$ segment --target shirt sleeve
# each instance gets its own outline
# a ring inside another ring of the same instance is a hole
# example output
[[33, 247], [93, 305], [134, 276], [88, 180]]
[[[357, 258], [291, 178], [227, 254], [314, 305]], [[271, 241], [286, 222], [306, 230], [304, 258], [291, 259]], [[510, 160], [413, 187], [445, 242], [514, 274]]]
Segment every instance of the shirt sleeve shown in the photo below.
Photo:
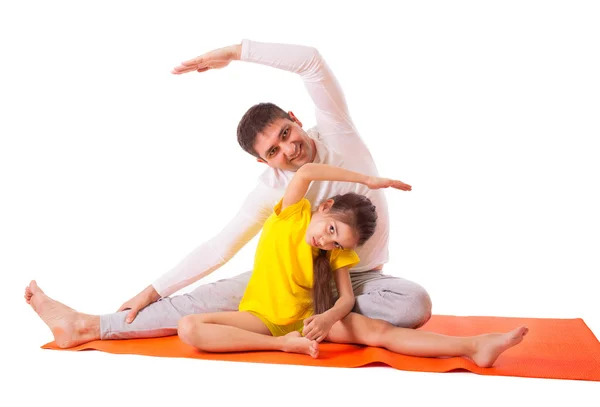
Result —
[[358, 134], [350, 117], [344, 94], [336, 78], [326, 62], [316, 48], [301, 45], [259, 42], [243, 39], [240, 61], [256, 63], [299, 74], [315, 106], [315, 114], [320, 136], [339, 135], [350, 134], [355, 136]]
[[221, 232], [195, 249], [172, 269], [154, 281], [152, 285], [161, 297], [166, 297], [210, 274], [227, 262], [260, 231], [265, 221], [272, 212], [274, 203], [281, 197], [282, 192], [259, 182], [246, 198], [236, 215], [230, 221]]
[[311, 212], [311, 205], [309, 201], [305, 198], [303, 198], [299, 201], [287, 207], [283, 210], [281, 210], [283, 202], [283, 198], [281, 198], [275, 206], [274, 211], [278, 219], [290, 219], [294, 220], [301, 219], [306, 216], [310, 216]]
[[350, 250], [346, 249], [342, 250], [338, 249], [336, 250], [332, 250], [330, 257], [330, 262], [331, 270], [334, 271], [344, 267], [351, 268], [358, 264], [360, 260], [358, 255], [355, 250]]

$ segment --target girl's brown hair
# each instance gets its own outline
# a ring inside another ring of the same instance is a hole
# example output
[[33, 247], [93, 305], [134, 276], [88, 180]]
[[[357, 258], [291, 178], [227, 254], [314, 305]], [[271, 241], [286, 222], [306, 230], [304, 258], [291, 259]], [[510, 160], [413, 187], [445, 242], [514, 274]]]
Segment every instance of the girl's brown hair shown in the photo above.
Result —
[[[363, 245], [373, 234], [375, 230], [377, 218], [376, 208], [366, 196], [354, 193], [347, 193], [342, 195], [338, 195], [331, 198], [334, 202], [328, 212], [337, 220], [346, 224], [351, 227], [358, 236], [358, 246]], [[320, 314], [326, 311], [332, 307], [334, 303], [332, 288], [332, 271], [330, 265], [329, 259], [325, 250], [321, 250], [319, 254], [313, 261], [313, 283], [312, 294], [313, 310], [314, 314]]]

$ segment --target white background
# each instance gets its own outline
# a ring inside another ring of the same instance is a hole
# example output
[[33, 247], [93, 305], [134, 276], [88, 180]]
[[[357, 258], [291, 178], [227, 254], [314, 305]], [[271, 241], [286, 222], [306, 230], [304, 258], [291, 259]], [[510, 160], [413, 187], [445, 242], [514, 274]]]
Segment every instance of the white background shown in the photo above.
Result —
[[[305, 0], [301, 2], [102, 2], [26, 1], [0, 6], [1, 63], [0, 68], [0, 270], [3, 276], [2, 369], [6, 375], [1, 397], [19, 396], [18, 406], [44, 402], [66, 405], [216, 405], [226, 401], [239, 404], [252, 396], [268, 404], [316, 405], [355, 402], [363, 405], [420, 403], [494, 405], [576, 401], [577, 405], [593, 405], [600, 386], [594, 382], [405, 372], [389, 368], [335, 369], [261, 365], [112, 355], [99, 352], [56, 352], [39, 349], [53, 337], [22, 298], [24, 286], [33, 278], [51, 296], [85, 313], [110, 313], [181, 260], [191, 250], [220, 230], [233, 214], [264, 168], [239, 148], [234, 134], [239, 119], [250, 105], [268, 100], [294, 112], [308, 128], [314, 124], [313, 108], [300, 80], [290, 73], [237, 61], [225, 70], [179, 76], [169, 73], [178, 63], [212, 49], [248, 39], [313, 45], [324, 55], [344, 89], [352, 117], [374, 155], [382, 175], [398, 178], [414, 186], [411, 193], [387, 191], [391, 213], [391, 260], [385, 272], [417, 281], [430, 291], [436, 314], [583, 319], [597, 336], [600, 332], [596, 281], [600, 266], [599, 163], [600, 107], [599, 10], [596, 2], [518, 1], [397, 2], [394, 11], [380, 1], [339, 3]], [[251, 267], [256, 238], [231, 261], [204, 281], [230, 277]]]

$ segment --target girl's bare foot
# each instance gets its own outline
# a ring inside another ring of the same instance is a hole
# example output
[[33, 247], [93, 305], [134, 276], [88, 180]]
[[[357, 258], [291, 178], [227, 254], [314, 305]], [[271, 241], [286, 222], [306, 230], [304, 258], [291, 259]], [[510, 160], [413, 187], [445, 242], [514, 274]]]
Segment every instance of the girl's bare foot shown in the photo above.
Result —
[[480, 367], [491, 367], [497, 359], [501, 353], [514, 346], [520, 343], [528, 332], [528, 328], [523, 326], [522, 326], [510, 332], [502, 334], [497, 333], [481, 335], [475, 338], [475, 352], [469, 357]]
[[284, 336], [280, 337], [283, 342], [282, 351], [286, 352], [307, 354], [314, 358], [317, 358], [319, 353], [319, 347], [318, 342], [309, 339], [304, 337], [298, 332], [294, 331]]
[[48, 297], [37, 285], [35, 281], [31, 281], [29, 285], [25, 290], [25, 299], [27, 303], [31, 305], [34, 310], [43, 321], [50, 329], [54, 337], [57, 346], [61, 348], [70, 348], [93, 340], [100, 339], [99, 317], [80, 313], [70, 308], [63, 304]]

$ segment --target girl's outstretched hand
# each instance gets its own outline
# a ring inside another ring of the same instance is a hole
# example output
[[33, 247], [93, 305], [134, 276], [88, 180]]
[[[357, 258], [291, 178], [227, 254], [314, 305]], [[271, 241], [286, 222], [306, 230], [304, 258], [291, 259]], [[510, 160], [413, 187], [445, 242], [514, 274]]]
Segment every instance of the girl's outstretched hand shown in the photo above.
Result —
[[406, 184], [400, 181], [386, 178], [374, 177], [369, 177], [366, 184], [370, 189], [393, 188], [405, 191], [411, 191], [412, 189], [411, 185]]

